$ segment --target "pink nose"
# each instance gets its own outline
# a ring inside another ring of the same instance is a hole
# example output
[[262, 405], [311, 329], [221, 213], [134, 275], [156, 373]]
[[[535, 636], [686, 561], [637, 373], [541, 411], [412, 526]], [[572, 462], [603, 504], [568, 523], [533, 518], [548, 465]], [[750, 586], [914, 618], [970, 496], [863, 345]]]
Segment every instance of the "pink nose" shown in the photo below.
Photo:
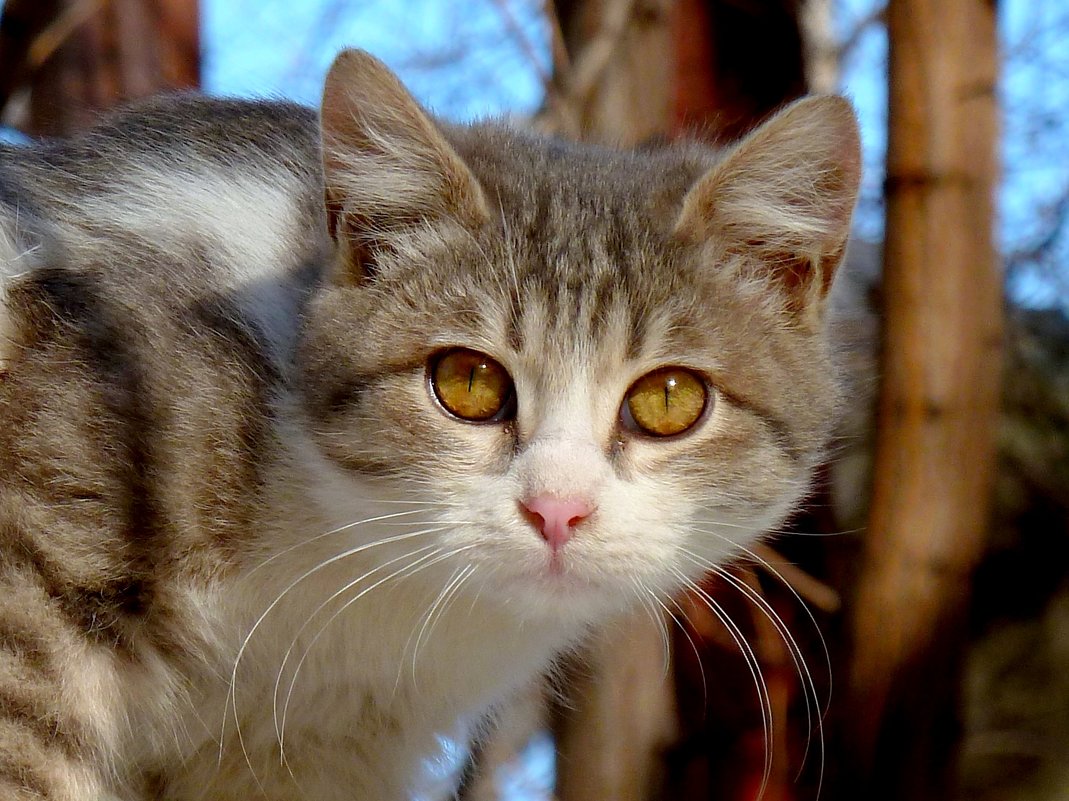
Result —
[[592, 513], [595, 509], [588, 500], [581, 498], [560, 498], [549, 495], [539, 495], [520, 503], [535, 526], [555, 553], [573, 536], [575, 526]]

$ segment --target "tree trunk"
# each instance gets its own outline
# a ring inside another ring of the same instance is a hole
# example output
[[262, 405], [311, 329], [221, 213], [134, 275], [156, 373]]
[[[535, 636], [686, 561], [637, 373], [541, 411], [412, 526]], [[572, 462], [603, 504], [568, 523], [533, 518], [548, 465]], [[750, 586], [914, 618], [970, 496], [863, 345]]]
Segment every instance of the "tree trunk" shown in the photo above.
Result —
[[664, 772], [663, 754], [676, 737], [677, 726], [672, 687], [659, 627], [667, 624], [653, 621], [647, 613], [626, 622], [626, 628], [612, 629], [585, 648], [582, 665], [570, 668], [568, 696], [570, 708], [560, 712], [556, 793], [560, 801], [646, 801], [659, 796]]
[[698, 136], [715, 142], [736, 140], [782, 106], [806, 93], [802, 40], [799, 22], [799, 0], [772, 0], [762, 3], [741, 3], [736, 0], [678, 0], [676, 8], [676, 64], [673, 133]]
[[992, 238], [997, 106], [995, 92], [997, 66], [994, 4], [989, 0], [891, 0], [888, 7], [890, 54], [890, 122], [888, 156], [883, 369], [872, 508], [853, 620], [854, 653], [849, 728], [861, 787], [854, 788], [853, 797], [900, 799], [944, 798], [956, 725], [955, 695], [971, 574], [983, 548], [994, 462], [994, 438], [1000, 374], [1001, 280]]

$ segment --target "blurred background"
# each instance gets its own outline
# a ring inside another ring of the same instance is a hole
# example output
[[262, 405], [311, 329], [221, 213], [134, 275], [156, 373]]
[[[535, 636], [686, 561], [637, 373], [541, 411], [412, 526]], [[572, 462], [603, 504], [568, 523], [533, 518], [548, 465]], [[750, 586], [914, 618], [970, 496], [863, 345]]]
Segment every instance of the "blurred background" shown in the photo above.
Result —
[[683, 137], [728, 144], [788, 101], [808, 92], [844, 92], [855, 102], [863, 127], [865, 171], [853, 246], [833, 295], [832, 325], [849, 390], [842, 423], [810, 502], [772, 541], [664, 610], [669, 648], [648, 614], [606, 633], [547, 686], [533, 687], [485, 742], [457, 753], [468, 764], [463, 798], [471, 801], [557, 798], [561, 801], [868, 799], [1069, 800], [1069, 188], [1069, 4], [1061, 0], [245, 0], [0, 0], [0, 119], [5, 139], [72, 134], [117, 103], [163, 90], [199, 88], [212, 93], [292, 98], [314, 106], [325, 71], [339, 47], [364, 46], [385, 60], [431, 110], [453, 120], [498, 116], [557, 135], [624, 146], [653, 146]]

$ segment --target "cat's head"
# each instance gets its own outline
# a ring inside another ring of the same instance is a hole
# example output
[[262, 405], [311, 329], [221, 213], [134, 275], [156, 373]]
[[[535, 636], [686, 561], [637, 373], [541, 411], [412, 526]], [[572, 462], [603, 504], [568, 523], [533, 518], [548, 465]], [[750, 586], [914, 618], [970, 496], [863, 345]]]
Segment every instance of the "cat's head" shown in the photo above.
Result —
[[322, 118], [327, 217], [339, 253], [330, 284], [311, 305], [302, 349], [308, 410], [320, 449], [354, 478], [354, 494], [378, 491], [431, 504], [425, 517], [441, 524], [432, 536], [487, 594], [503, 593], [534, 613], [619, 606], [649, 590], [660, 593], [732, 556], [781, 519], [804, 492], [834, 415], [837, 394], [822, 327], [824, 299], [845, 245], [858, 182], [859, 144], [853, 112], [844, 100], [828, 97], [797, 102], [726, 153], [688, 147], [645, 153], [617, 152], [537, 138], [492, 125], [450, 127], [428, 118], [390, 71], [369, 55], [349, 51], [339, 58], [326, 81]]

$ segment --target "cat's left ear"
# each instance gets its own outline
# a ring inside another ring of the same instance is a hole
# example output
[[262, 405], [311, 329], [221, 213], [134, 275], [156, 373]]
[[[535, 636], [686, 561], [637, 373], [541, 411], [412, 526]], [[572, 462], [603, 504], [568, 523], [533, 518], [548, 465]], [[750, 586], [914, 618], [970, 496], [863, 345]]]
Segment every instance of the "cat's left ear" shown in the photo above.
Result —
[[433, 121], [385, 64], [362, 50], [346, 50], [337, 57], [326, 78], [320, 112], [327, 217], [330, 233], [338, 245], [347, 278], [357, 282], [374, 271], [376, 250], [390, 246], [390, 239], [417, 225], [453, 223], [473, 229], [490, 218], [481, 186]]
[[757, 271], [769, 278], [775, 288], [783, 293], [789, 310], [798, 317], [820, 312], [836, 269], [844, 254], [860, 178], [860, 142], [856, 118], [850, 103], [841, 97], [827, 96], [802, 99], [773, 117], [740, 142], [721, 162], [704, 175], [686, 196], [676, 227], [677, 234], [691, 241], [710, 243], [749, 262], [756, 259]]

